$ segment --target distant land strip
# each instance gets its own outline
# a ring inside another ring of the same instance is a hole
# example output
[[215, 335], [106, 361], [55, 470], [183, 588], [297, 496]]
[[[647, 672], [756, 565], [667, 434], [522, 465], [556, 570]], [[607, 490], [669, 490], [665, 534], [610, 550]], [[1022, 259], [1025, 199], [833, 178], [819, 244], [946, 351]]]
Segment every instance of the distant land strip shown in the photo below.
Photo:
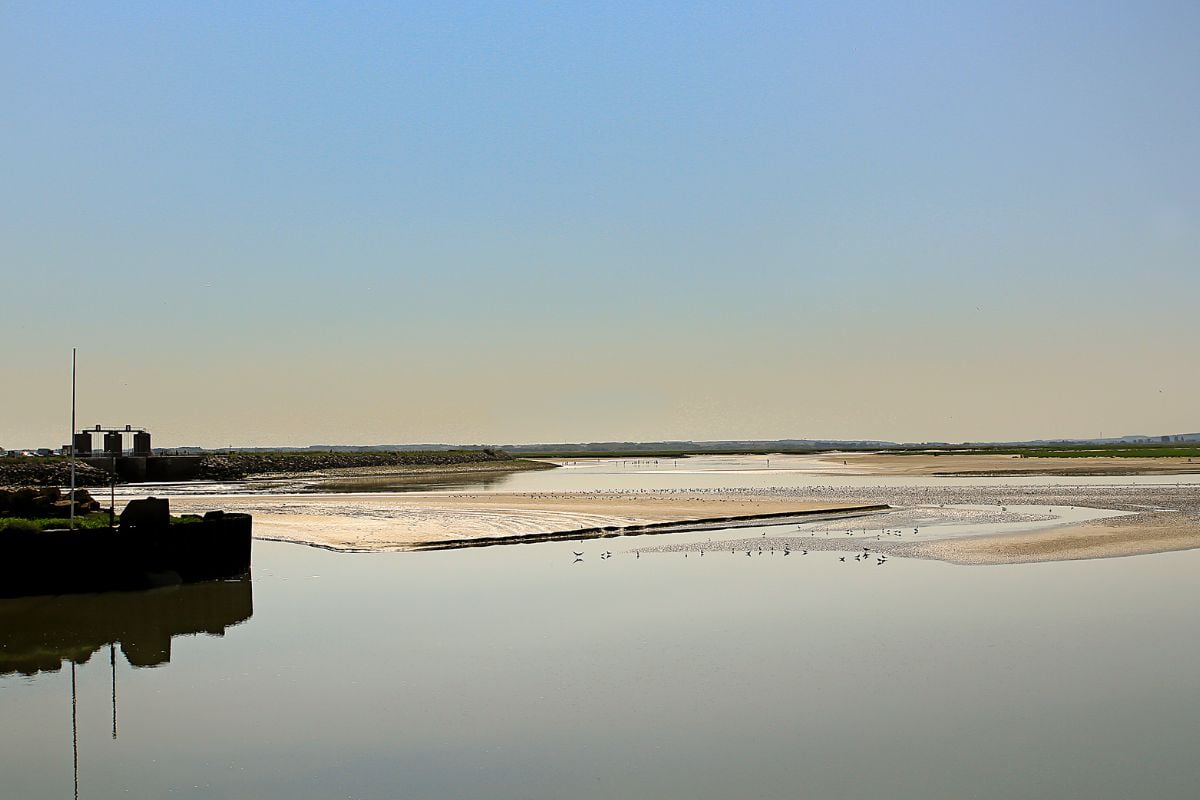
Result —
[[205, 454], [200, 467], [199, 479], [204, 480], [232, 480], [260, 475], [302, 473], [336, 469], [396, 467], [454, 466], [492, 462], [513, 462], [517, 460], [513, 455], [495, 448], [430, 451], [324, 452], [317, 451], [285, 452], [238, 452], [227, 454]]
[[[399, 473], [411, 467], [427, 473], [430, 468], [443, 467], [450, 471], [469, 465], [493, 464], [501, 468], [526, 469], [552, 468], [553, 465], [518, 458], [504, 451], [492, 448], [455, 450], [413, 451], [326, 452], [312, 451], [207, 453], [187, 458], [199, 459], [195, 480], [210, 481], [229, 481], [268, 475], [302, 474], [321, 471], [396, 467]], [[0, 486], [65, 487], [70, 482], [70, 459], [59, 456], [47, 457], [0, 457]], [[108, 486], [110, 479], [109, 471], [80, 460], [76, 464], [76, 487]]]

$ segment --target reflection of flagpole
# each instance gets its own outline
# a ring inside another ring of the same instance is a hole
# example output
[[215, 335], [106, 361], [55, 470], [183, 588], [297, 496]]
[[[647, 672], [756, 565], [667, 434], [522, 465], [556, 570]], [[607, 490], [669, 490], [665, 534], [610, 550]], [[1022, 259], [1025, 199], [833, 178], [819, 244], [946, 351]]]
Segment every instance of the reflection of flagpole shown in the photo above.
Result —
[[71, 665], [72, 714], [73, 762], [74, 790], [74, 799], [78, 800], [79, 794], [78, 771], [78, 750], [77, 727], [77, 703], [76, 680], [76, 664], [72, 660]]
[[75, 454], [76, 400], [76, 349], [72, 348], [71, 397], [71, 436], [69, 440], [70, 466], [70, 529], [74, 530], [75, 520], [75, 499], [76, 469]]
[[115, 662], [115, 643], [110, 643], [110, 662], [112, 674], [112, 739], [117, 740], [117, 708]]

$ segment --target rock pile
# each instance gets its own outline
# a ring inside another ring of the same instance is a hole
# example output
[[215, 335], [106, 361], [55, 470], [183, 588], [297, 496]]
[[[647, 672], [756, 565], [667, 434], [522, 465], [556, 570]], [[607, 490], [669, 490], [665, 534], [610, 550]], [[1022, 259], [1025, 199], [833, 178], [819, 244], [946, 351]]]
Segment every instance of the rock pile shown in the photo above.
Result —
[[[6, 457], [0, 459], [0, 486], [15, 487], [29, 486], [50, 487], [56, 486], [61, 487], [70, 485], [70, 463], [67, 458]], [[93, 487], [109, 485], [109, 472], [78, 461], [76, 467], [76, 486]]]
[[[31, 518], [67, 518], [70, 514], [70, 495], [55, 487], [24, 487], [13, 489], [0, 489], [0, 516]], [[82, 514], [100, 510], [101, 506], [85, 489], [77, 489], [75, 493], [76, 513]]]

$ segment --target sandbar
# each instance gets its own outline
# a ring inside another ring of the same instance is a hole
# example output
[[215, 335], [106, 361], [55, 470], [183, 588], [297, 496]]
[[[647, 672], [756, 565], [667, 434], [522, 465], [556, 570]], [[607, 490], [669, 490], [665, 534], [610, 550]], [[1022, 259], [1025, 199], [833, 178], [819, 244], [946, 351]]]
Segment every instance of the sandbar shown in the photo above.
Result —
[[787, 497], [721, 496], [667, 492], [561, 492], [557, 493], [387, 494], [184, 496], [170, 498], [174, 513], [200, 513], [214, 509], [253, 513], [255, 538], [299, 543], [337, 550], [359, 551], [412, 550], [445, 542], [583, 531], [607, 527], [618, 528], [668, 522], [689, 522], [763, 515], [809, 515], [820, 510], [835, 513], [861, 507], [863, 503], [796, 499]]
[[1080, 525], [998, 535], [988, 535], [899, 544], [889, 549], [897, 555], [934, 559], [958, 564], [987, 565], [1107, 558], [1149, 554], [1200, 548], [1200, 519], [1180, 511], [1155, 511]]

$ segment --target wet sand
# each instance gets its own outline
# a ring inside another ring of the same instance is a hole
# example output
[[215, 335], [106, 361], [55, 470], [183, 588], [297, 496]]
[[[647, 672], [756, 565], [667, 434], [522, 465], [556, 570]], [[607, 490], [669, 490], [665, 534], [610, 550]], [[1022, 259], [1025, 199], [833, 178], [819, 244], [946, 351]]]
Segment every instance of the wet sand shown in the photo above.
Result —
[[[966, 564], [992, 564], [1108, 557], [1200, 547], [1200, 492], [1193, 482], [1093, 482], [1075, 484], [991, 482], [974, 478], [965, 483], [926, 475], [986, 466], [1006, 472], [1021, 462], [1072, 462], [1076, 459], [1022, 459], [1004, 456], [892, 456], [872, 454], [839, 454], [817, 458], [771, 459], [771, 469], [755, 469], [754, 459], [710, 459], [702, 464], [681, 461], [684, 471], [646, 470], [643, 480], [650, 484], [693, 474], [698, 483], [728, 473], [730, 481], [761, 480], [765, 485], [718, 488], [663, 488], [517, 492], [461, 491], [315, 493], [308, 491], [248, 494], [231, 485], [218, 495], [172, 495], [172, 509], [181, 514], [221, 508], [255, 514], [255, 536], [341, 550], [412, 550], [459, 541], [467, 543], [500, 538], [512, 541], [543, 535], [681, 522], [878, 505], [913, 510], [940, 506], [943, 517], [955, 506], [991, 506], [993, 517], [975, 519], [972, 539], [941, 535], [946, 529], [922, 524], [919, 543], [905, 536], [885, 545], [896, 554]], [[1037, 513], [1057, 516], [1062, 507], [1129, 512], [1122, 520], [1086, 521], [1078, 517], [1049, 522], [1028, 517], [1028, 528], [1015, 527], [994, 516], [1004, 506], [1041, 507]], [[831, 476], [880, 476], [880, 484], [771, 485], [827, 470]], [[579, 478], [580, 483], [636, 479], [637, 475], [604, 473]], [[363, 474], [346, 480], [370, 480]], [[544, 473], [552, 481], [559, 471]]]
[[934, 559], [959, 564], [988, 565], [1119, 557], [1176, 551], [1200, 548], [1200, 520], [1178, 511], [1144, 513], [1081, 525], [1053, 528], [1037, 531], [907, 543], [889, 547], [890, 552], [903, 556]]
[[1200, 473], [1200, 463], [1183, 458], [1117, 458], [1107, 457], [1049, 458], [1025, 458], [1014, 455], [992, 454], [924, 454], [902, 455], [878, 453], [836, 453], [819, 457], [822, 463], [829, 465], [831, 474], [940, 476], [1008, 476], [1031, 475], [1063, 476], [1078, 475], [1109, 475], [1118, 476], [1160, 474], [1187, 474]]
[[1107, 558], [1169, 552], [1200, 548], [1200, 518], [1178, 511], [1133, 513], [1090, 510], [1078, 507], [1042, 514], [1029, 513], [1031, 509], [1009, 510], [941, 506], [905, 508], [856, 520], [847, 527], [833, 523], [765, 531], [747, 538], [724, 536], [716, 539], [660, 542], [641, 551], [673, 553], [728, 549], [775, 553], [817, 551], [857, 553], [867, 549], [878, 555], [920, 558], [964, 565], [990, 565]]
[[519, 538], [533, 534], [565, 534], [607, 527], [626, 527], [668, 522], [687, 523], [722, 518], [788, 514], [803, 515], [864, 505], [857, 502], [800, 500], [793, 497], [639, 492], [580, 492], [576, 493], [401, 495], [370, 494], [354, 495], [227, 496], [179, 497], [171, 499], [173, 513], [199, 513], [216, 508], [254, 514], [255, 538], [299, 543], [332, 549], [362, 551], [407, 550], [456, 541], [505, 537]]

